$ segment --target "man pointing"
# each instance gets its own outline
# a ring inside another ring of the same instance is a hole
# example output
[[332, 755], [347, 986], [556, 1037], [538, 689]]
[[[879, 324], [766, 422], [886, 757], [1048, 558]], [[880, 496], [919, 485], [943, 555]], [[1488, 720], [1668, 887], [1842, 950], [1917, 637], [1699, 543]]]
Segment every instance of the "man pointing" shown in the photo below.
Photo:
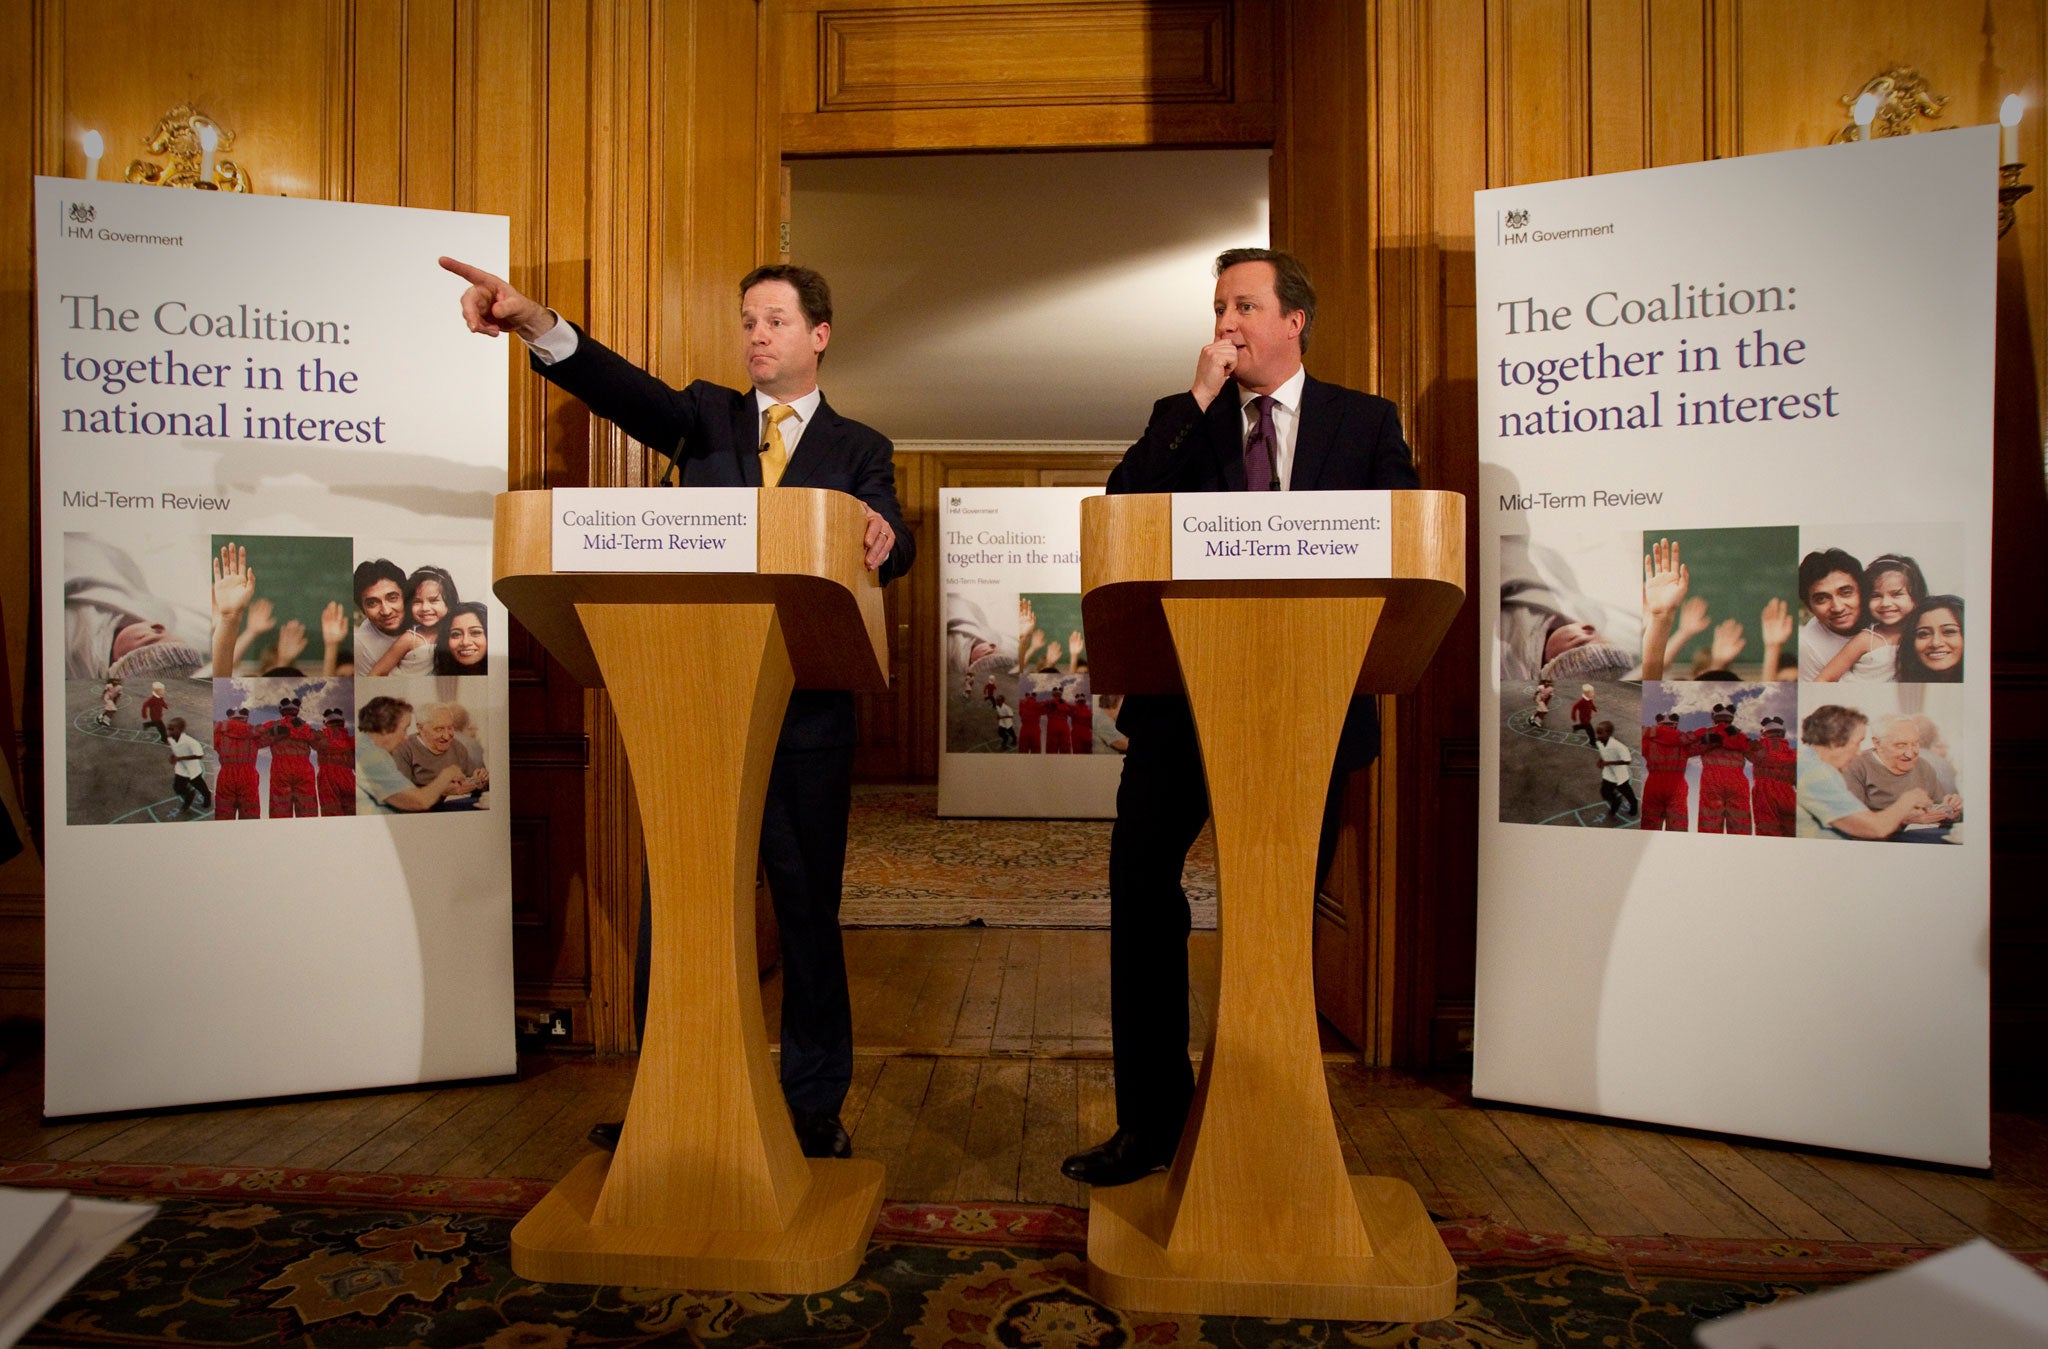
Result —
[[[490, 336], [513, 333], [528, 345], [534, 370], [642, 443], [676, 461], [684, 487], [804, 486], [842, 491], [859, 499], [865, 512], [863, 563], [886, 582], [907, 570], [916, 553], [895, 495], [891, 441], [868, 427], [839, 416], [822, 397], [817, 371], [831, 334], [832, 298], [823, 277], [808, 268], [775, 264], [754, 269], [739, 284], [742, 351], [752, 388], [743, 392], [697, 379], [679, 390], [642, 370], [495, 275], [444, 257], [440, 265], [469, 283], [460, 300], [469, 329]], [[852, 1079], [852, 1030], [839, 918], [856, 731], [853, 698], [847, 691], [793, 691], [782, 724], [764, 806], [759, 850], [780, 927], [784, 977], [780, 1078], [803, 1152], [812, 1157], [848, 1157], [852, 1145], [837, 1115]], [[618, 1125], [599, 1125], [591, 1137], [606, 1147], [616, 1141]], [[649, 925], [643, 912], [642, 970]]]

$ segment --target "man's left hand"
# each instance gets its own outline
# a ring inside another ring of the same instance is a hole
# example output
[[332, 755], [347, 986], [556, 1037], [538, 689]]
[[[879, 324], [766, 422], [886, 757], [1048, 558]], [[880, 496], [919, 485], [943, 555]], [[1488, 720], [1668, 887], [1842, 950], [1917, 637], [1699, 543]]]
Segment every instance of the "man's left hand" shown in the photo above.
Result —
[[891, 555], [896, 539], [895, 532], [887, 519], [870, 507], [863, 504], [866, 521], [863, 541], [865, 566], [870, 570], [878, 569]]

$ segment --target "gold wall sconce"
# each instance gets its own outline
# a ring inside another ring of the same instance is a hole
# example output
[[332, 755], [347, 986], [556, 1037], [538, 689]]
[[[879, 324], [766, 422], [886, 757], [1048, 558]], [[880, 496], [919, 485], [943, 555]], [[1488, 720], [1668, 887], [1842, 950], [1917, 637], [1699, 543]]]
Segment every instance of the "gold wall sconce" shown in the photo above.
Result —
[[[1940, 118], [1950, 98], [1933, 93], [1915, 68], [1896, 66], [1871, 78], [1857, 93], [1842, 96], [1838, 102], [1849, 111], [1852, 119], [1829, 138], [1832, 145], [1905, 135], [1921, 129], [1920, 123]], [[2024, 101], [2014, 94], [2006, 98], [2000, 108], [2001, 140], [1998, 233], [2001, 238], [2014, 224], [2014, 204], [2034, 189], [2019, 180], [2025, 165], [2019, 161], [2017, 125], [2024, 110]]]
[[[166, 165], [139, 158], [129, 164], [124, 178], [128, 183], [247, 193], [250, 189], [249, 177], [243, 166], [219, 155], [233, 147], [233, 133], [223, 129], [212, 118], [184, 103], [165, 112], [144, 146], [149, 154], [169, 157]], [[88, 153], [89, 177], [98, 164]]]

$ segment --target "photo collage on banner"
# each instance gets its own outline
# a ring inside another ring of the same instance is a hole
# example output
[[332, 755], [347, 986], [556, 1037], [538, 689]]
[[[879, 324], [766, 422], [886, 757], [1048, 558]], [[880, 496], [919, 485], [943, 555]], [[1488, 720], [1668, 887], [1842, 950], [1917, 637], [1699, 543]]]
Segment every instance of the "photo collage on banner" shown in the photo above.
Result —
[[1990, 533], [1998, 131], [1977, 128], [1483, 190], [1474, 215], [1481, 672], [1473, 1092], [1485, 1099], [1957, 1165], [1984, 1166], [1989, 1150], [1989, 713]]
[[[47, 838], [45, 1109], [55, 1115], [378, 1086], [507, 1072], [512, 1062], [507, 698], [500, 607], [490, 591], [493, 501], [505, 489], [506, 351], [461, 323], [458, 282], [436, 265], [442, 253], [505, 270], [509, 227], [500, 217], [47, 178], [36, 181], [39, 457], [45, 687], [45, 798], [56, 804]], [[246, 824], [226, 847], [215, 822]]]
[[1971, 744], [1960, 686], [1965, 677], [1964, 527], [1951, 524], [1777, 526], [1578, 533], [1564, 528], [1501, 537], [1499, 820], [1508, 823], [1747, 836], [1960, 844], [1970, 836], [1956, 777]]
[[1115, 725], [1121, 697], [1093, 692], [1080, 604], [1079, 503], [1100, 488], [961, 488], [942, 495], [941, 527], [946, 542], [941, 561], [946, 623], [942, 677], [944, 741], [940, 767], [939, 814], [961, 816], [1104, 818], [1112, 816], [1124, 742]]

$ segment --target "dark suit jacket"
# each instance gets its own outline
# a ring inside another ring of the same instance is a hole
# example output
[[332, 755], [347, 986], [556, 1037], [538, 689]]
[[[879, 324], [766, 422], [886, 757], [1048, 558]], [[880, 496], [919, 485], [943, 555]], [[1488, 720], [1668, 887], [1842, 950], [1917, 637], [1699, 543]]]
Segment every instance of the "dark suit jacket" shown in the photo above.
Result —
[[[578, 348], [570, 358], [550, 365], [533, 358], [533, 369], [641, 443], [676, 460], [685, 487], [760, 487], [760, 417], [752, 390], [742, 392], [699, 380], [679, 390], [652, 376], [578, 329]], [[915, 543], [903, 520], [895, 493], [891, 442], [872, 428], [839, 416], [823, 399], [798, 442], [779, 484], [832, 489], [855, 496], [889, 521], [896, 544], [878, 572], [884, 583], [907, 570], [915, 557]], [[855, 744], [857, 733], [852, 695], [841, 690], [798, 690], [792, 695], [778, 744], [784, 750], [835, 748]]]
[[[1304, 386], [1295, 451], [1289, 482], [1290, 490], [1413, 489], [1419, 485], [1393, 403], [1385, 399], [1307, 377]], [[1128, 450], [1108, 481], [1109, 493], [1245, 491], [1239, 390], [1230, 380], [1205, 412], [1189, 391], [1158, 400], [1142, 438]], [[1379, 733], [1375, 702], [1370, 698], [1354, 698], [1346, 717], [1335, 760], [1338, 771], [1350, 771], [1370, 762], [1378, 753]], [[1124, 729], [1141, 734], [1152, 713], [1142, 699], [1118, 718]]]

